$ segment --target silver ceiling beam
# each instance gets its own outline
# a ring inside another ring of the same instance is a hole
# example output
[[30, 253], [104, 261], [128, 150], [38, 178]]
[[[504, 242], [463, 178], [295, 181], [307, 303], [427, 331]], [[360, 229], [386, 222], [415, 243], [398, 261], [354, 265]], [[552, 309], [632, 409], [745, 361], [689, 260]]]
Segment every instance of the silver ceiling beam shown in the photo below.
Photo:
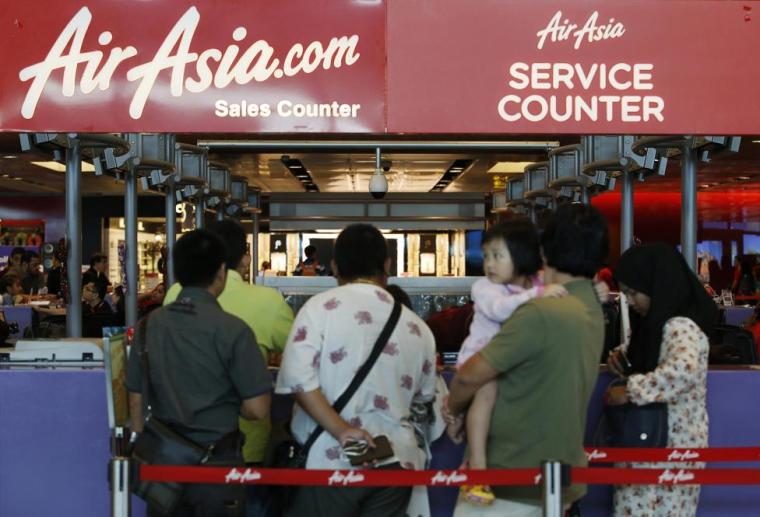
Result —
[[383, 152], [394, 151], [416, 152], [429, 151], [443, 152], [482, 151], [527, 151], [544, 152], [560, 146], [558, 141], [401, 141], [369, 140], [365, 141], [335, 140], [313, 141], [297, 140], [199, 140], [196, 145], [213, 150], [246, 151], [275, 150], [286, 150], [290, 151], [301, 150], [327, 151], [336, 150], [369, 150], [374, 151], [380, 147]]

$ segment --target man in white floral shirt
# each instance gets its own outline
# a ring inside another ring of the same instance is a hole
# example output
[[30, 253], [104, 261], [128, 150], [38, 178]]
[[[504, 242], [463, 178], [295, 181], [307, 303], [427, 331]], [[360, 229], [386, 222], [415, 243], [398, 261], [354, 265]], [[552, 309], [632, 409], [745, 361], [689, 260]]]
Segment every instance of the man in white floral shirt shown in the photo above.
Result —
[[[383, 287], [389, 262], [385, 240], [380, 232], [371, 225], [355, 224], [344, 229], [336, 240], [332, 267], [340, 286], [314, 296], [302, 308], [296, 318], [285, 349], [276, 387], [276, 393], [294, 394], [297, 399], [291, 428], [295, 438], [303, 444], [319, 422], [324, 430], [308, 452], [307, 469], [352, 469], [341, 447], [349, 440], [366, 440], [371, 444], [373, 436], [386, 435], [395, 455], [379, 465], [391, 468], [421, 469], [426, 465], [425, 453], [419, 446], [410, 421], [412, 403], [433, 401], [435, 394], [435, 343], [431, 332], [422, 320], [405, 307], [395, 328], [373, 368], [339, 416], [331, 406], [349, 385], [360, 367], [366, 360], [391, 313], [393, 298]], [[300, 487], [288, 515], [339, 516], [404, 516], [411, 492], [409, 487], [330, 488]]]

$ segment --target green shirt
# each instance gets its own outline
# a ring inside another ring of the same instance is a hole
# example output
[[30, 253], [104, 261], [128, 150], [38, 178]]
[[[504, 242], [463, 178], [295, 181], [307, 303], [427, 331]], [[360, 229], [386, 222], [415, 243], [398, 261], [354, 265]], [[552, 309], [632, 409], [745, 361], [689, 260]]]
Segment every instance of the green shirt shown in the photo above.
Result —
[[[246, 283], [237, 271], [229, 270], [224, 290], [217, 300], [224, 311], [241, 319], [253, 330], [258, 344], [265, 357], [268, 351], [279, 352], [283, 350], [294, 319], [293, 311], [276, 289]], [[270, 420], [250, 421], [240, 418], [240, 429], [246, 436], [243, 454], [246, 462], [258, 462], [263, 459], [271, 427]], [[173, 302], [182, 288], [178, 283], [171, 286], [166, 295], [164, 305]]]
[[[590, 280], [578, 280], [565, 284], [570, 295], [562, 298], [538, 298], [524, 304], [507, 320], [500, 331], [480, 353], [489, 364], [501, 373], [497, 380], [499, 390], [496, 404], [492, 413], [487, 450], [489, 468], [526, 468], [539, 467], [542, 460], [557, 460], [576, 466], [587, 466], [583, 445], [587, 408], [596, 381], [604, 336], [603, 312]], [[496, 497], [532, 504], [540, 504], [541, 495], [539, 487], [493, 487]], [[566, 502], [577, 500], [585, 494], [586, 486], [577, 484], [564, 491], [563, 498]]]

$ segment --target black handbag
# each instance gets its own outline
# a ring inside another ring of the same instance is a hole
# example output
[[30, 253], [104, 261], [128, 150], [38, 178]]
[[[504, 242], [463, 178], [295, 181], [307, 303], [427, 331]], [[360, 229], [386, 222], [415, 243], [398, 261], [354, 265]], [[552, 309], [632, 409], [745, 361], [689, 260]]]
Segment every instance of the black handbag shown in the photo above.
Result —
[[[214, 450], [214, 445], [202, 446], [188, 439], [151, 414], [150, 399], [149, 364], [146, 342], [147, 316], [139, 321], [140, 339], [138, 343], [142, 373], [142, 396], [144, 400], [143, 406], [148, 408], [143, 429], [132, 446], [131, 457], [134, 468], [138, 471], [141, 464], [171, 465], [197, 465], [206, 463]], [[151, 482], [140, 480], [138, 475], [132, 491], [139, 497], [147, 502], [150, 507], [164, 514], [170, 514], [175, 510], [183, 495], [184, 484], [172, 482]]]
[[[319, 424], [311, 433], [305, 443], [301, 445], [295, 440], [290, 432], [289, 424], [275, 431], [279, 438], [273, 436], [266, 466], [273, 468], [281, 468], [300, 469], [305, 468], [309, 451], [324, 430]], [[401, 303], [395, 302], [389, 318], [377, 339], [369, 356], [359, 369], [350, 384], [334, 403], [332, 407], [338, 414], [342, 411], [368, 375], [382, 352], [399, 319], [401, 312]], [[292, 488], [283, 487], [279, 496], [280, 506], [285, 507], [287, 502], [292, 500]]]
[[595, 433], [594, 445], [601, 447], [650, 448], [662, 448], [667, 446], [668, 440], [668, 403], [653, 403], [642, 405], [628, 403], [621, 405], [606, 405]]

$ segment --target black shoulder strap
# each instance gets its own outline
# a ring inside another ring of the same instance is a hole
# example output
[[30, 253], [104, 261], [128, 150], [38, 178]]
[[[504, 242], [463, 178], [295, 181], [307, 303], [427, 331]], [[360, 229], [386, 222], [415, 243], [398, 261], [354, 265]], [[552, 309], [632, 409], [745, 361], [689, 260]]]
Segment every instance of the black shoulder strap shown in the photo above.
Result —
[[[364, 381], [370, 372], [383, 350], [399, 319], [402, 308], [400, 303], [396, 301], [391, 312], [390, 316], [380, 334], [369, 356], [357, 372], [351, 383], [333, 404], [333, 408], [339, 415], [344, 408]], [[302, 454], [306, 456], [310, 448], [316, 441], [323, 431], [323, 428], [318, 424], [302, 447]]]
[[147, 349], [147, 322], [149, 315], [147, 315], [138, 321], [138, 350], [141, 368], [141, 375], [143, 407], [147, 407], [149, 413], [151, 412], [150, 405], [150, 396], [149, 392], [150, 388], [148, 352]]

